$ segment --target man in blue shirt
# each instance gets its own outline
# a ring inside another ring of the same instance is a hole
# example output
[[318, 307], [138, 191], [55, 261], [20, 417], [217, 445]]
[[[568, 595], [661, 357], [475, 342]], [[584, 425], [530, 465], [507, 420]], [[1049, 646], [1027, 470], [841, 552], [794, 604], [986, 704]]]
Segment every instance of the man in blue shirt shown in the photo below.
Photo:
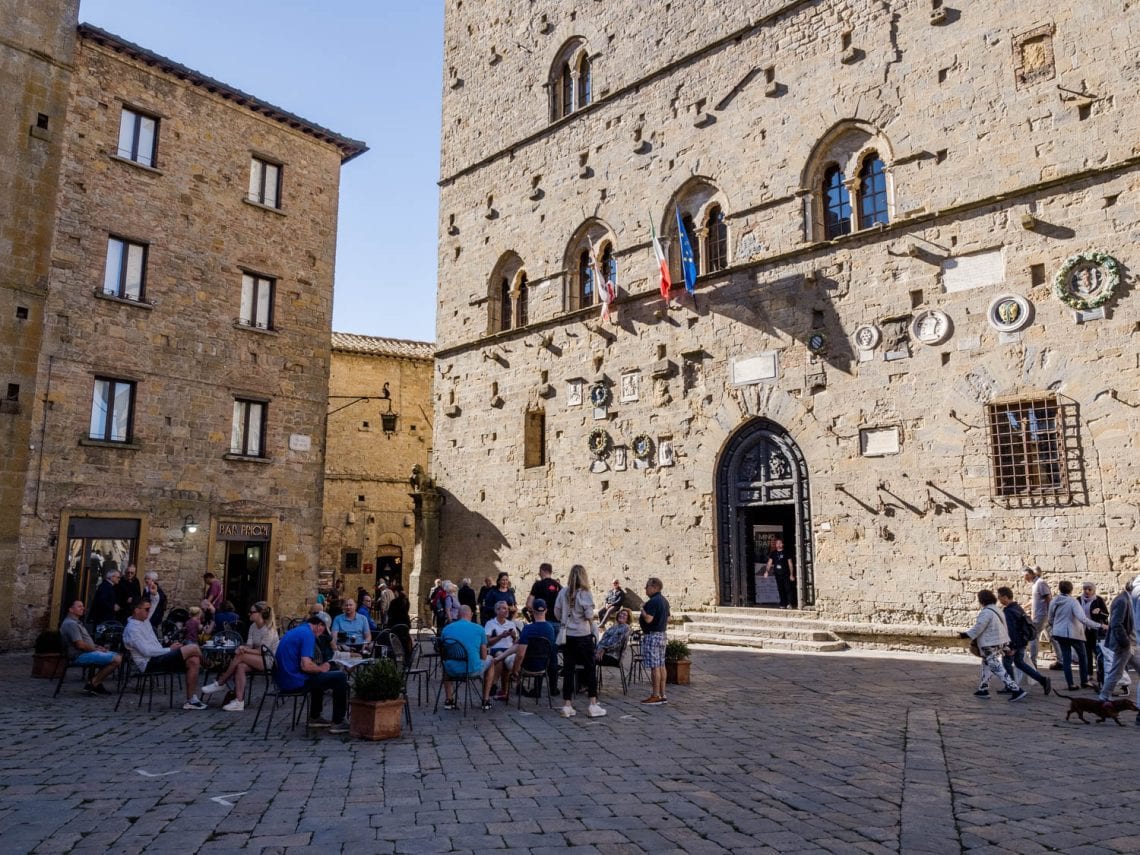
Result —
[[457, 710], [452, 679], [464, 679], [485, 673], [483, 692], [483, 709], [490, 709], [490, 690], [494, 683], [495, 676], [501, 669], [501, 663], [493, 663], [488, 653], [487, 638], [484, 628], [472, 622], [472, 609], [465, 605], [459, 608], [459, 618], [445, 626], [440, 636], [442, 642], [454, 642], [461, 645], [466, 655], [466, 660], [450, 659], [444, 660], [443, 684], [446, 697], [444, 708], [448, 710]]
[[[531, 672], [546, 671], [553, 687], [557, 676], [557, 664], [556, 657], [552, 655], [556, 646], [556, 631], [553, 624], [546, 619], [548, 611], [546, 601], [540, 597], [535, 597], [530, 606], [534, 621], [523, 628], [517, 643], [505, 657], [506, 667], [510, 668], [512, 677], [516, 679], [522, 667]], [[536, 639], [545, 639], [549, 645], [544, 652], [536, 656], [531, 643]], [[542, 678], [538, 677], [532, 692], [527, 692], [528, 696], [541, 697]]]
[[[345, 717], [347, 706], [347, 675], [344, 671], [331, 670], [329, 663], [316, 664], [314, 657], [317, 638], [326, 631], [325, 625], [319, 617], [313, 615], [304, 623], [287, 632], [280, 640], [275, 657], [275, 679], [281, 689], [291, 691], [305, 688], [310, 691], [310, 708], [308, 724], [310, 728], [329, 728], [331, 733], [344, 733], [349, 731]], [[333, 692], [333, 722], [321, 717], [324, 691]]]
[[647, 705], [660, 705], [668, 702], [665, 694], [666, 674], [665, 660], [666, 632], [670, 613], [669, 602], [662, 596], [663, 583], [658, 577], [649, 577], [645, 589], [648, 598], [643, 605], [639, 617], [640, 626], [643, 634], [641, 647], [644, 664], [650, 671], [652, 689], [650, 696], [641, 702]]
[[371, 641], [371, 633], [367, 617], [357, 612], [355, 600], [346, 598], [343, 602], [343, 612], [334, 619], [332, 625], [332, 643], [335, 648], [338, 643], [356, 647]]

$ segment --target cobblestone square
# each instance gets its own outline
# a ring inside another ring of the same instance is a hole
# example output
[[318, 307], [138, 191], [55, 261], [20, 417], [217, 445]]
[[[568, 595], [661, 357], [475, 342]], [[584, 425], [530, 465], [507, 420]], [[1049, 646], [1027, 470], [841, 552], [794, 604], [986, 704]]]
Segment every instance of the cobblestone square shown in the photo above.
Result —
[[113, 698], [85, 697], [74, 671], [55, 701], [52, 682], [30, 679], [30, 656], [0, 657], [5, 692], [0, 703], [0, 822], [3, 853], [212, 851], [399, 853], [442, 852], [779, 853], [1136, 852], [1140, 847], [1134, 807], [1140, 797], [1140, 729], [1129, 712], [1123, 726], [1065, 722], [1067, 702], [1036, 689], [1020, 704], [973, 698], [977, 667], [961, 657], [891, 659], [852, 652], [825, 656], [776, 654], [724, 648], [695, 648], [691, 687], [671, 686], [668, 707], [641, 707], [647, 683], [634, 684], [626, 697], [610, 674], [601, 694], [607, 717], [563, 719], [543, 701], [446, 714], [413, 704], [414, 731], [384, 744], [288, 729], [288, 715], [279, 715], [268, 741], [248, 734], [254, 713], [169, 710], [157, 697], [153, 715], [126, 698], [116, 715]]

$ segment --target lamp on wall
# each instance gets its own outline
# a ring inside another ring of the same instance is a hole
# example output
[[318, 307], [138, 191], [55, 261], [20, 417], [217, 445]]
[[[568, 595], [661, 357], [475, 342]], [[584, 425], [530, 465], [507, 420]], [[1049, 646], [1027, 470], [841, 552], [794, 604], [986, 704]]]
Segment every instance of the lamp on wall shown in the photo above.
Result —
[[191, 514], [187, 514], [184, 519], [184, 522], [182, 526], [182, 530], [183, 534], [195, 534], [198, 530], [198, 525]]
[[387, 411], [380, 414], [381, 418], [382, 430], [389, 438], [397, 429], [398, 414], [392, 411], [392, 402], [389, 387], [389, 383], [385, 381], [380, 398], [387, 401]]

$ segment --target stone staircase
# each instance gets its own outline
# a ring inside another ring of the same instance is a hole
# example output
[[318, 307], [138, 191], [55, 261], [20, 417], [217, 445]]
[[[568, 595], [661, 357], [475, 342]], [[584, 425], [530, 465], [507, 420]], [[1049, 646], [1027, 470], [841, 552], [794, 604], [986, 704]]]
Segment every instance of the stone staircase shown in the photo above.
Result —
[[734, 607], [718, 607], [710, 611], [687, 612], [680, 615], [684, 623], [683, 630], [690, 643], [718, 644], [800, 652], [832, 652], [846, 650], [849, 645], [829, 629], [826, 621], [800, 616], [795, 611]]

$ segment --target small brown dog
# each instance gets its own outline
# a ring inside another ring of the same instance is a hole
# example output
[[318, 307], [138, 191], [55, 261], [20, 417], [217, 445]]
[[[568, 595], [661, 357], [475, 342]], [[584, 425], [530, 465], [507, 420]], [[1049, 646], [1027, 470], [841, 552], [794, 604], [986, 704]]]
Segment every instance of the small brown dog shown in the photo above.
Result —
[[1125, 698], [1106, 701], [1101, 701], [1097, 698], [1081, 698], [1054, 692], [1058, 696], [1070, 700], [1070, 707], [1066, 715], [1067, 722], [1074, 712], [1083, 723], [1090, 723], [1083, 715], [1087, 713], [1097, 716], [1097, 723], [1105, 722], [1106, 718], [1111, 718], [1120, 726], [1124, 726], [1119, 719], [1119, 714], [1128, 710], [1137, 711], [1135, 704], [1129, 699]]

